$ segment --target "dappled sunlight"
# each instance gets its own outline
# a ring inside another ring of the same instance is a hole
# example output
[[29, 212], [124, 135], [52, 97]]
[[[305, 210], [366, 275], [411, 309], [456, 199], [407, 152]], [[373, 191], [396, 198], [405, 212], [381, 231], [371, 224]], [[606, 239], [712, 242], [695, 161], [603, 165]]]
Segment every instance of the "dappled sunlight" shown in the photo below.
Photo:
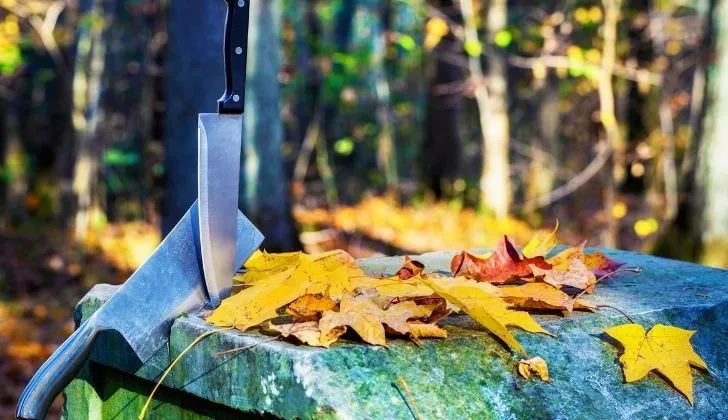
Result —
[[110, 224], [100, 230], [88, 233], [86, 245], [96, 249], [115, 267], [122, 271], [132, 271], [139, 267], [153, 252], [161, 241], [161, 233], [159, 228], [146, 222], [131, 222]]

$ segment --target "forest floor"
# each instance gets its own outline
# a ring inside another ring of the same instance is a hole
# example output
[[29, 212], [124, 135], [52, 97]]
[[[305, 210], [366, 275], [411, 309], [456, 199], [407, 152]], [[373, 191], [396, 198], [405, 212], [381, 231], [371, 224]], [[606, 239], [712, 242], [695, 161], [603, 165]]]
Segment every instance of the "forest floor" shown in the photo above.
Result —
[[[35, 371], [73, 330], [73, 307], [95, 283], [121, 283], [128, 274], [116, 268], [99, 253], [83, 252], [73, 245], [67, 235], [54, 231], [20, 232], [0, 231], [0, 379], [0, 419], [13, 419], [19, 395]], [[59, 417], [62, 400], [57, 398], [50, 411], [49, 418]]]

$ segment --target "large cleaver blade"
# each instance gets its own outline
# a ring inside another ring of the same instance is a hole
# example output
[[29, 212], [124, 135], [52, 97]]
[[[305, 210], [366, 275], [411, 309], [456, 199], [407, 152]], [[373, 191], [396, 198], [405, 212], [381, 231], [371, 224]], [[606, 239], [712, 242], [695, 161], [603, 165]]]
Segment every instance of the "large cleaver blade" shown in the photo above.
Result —
[[199, 217], [201, 253], [204, 277], [210, 302], [215, 308], [230, 292], [235, 267], [234, 260], [236, 238], [234, 234], [235, 219], [238, 209], [239, 184], [245, 92], [249, 13], [250, 1], [226, 0], [228, 8], [224, 36], [225, 92], [218, 102], [218, 114], [200, 114], [198, 120], [198, 191], [200, 208]]
[[[184, 313], [194, 313], [206, 306], [210, 306], [199, 260], [199, 246], [198, 205], [196, 201], [187, 213], [148, 259], [104, 305], [81, 325], [50, 357], [35, 374], [20, 397], [16, 414], [19, 419], [42, 419], [54, 399], [74, 377], [88, 357], [97, 334], [104, 330], [116, 330], [124, 337], [141, 362], [145, 362], [163, 346], [168, 343], [170, 326], [175, 318]], [[238, 211], [235, 230], [237, 234], [237, 248], [234, 255], [234, 263], [237, 268], [255, 251], [263, 240], [263, 235]]]

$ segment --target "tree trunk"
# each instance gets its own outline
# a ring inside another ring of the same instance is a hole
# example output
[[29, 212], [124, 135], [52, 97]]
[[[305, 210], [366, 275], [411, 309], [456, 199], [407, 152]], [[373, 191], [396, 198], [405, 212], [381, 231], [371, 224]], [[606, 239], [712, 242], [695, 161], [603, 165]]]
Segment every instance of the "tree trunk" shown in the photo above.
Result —
[[725, 157], [728, 152], [728, 119], [724, 117], [728, 114], [728, 26], [728, 1], [719, 1], [714, 16], [717, 33], [716, 61], [712, 70], [708, 74], [708, 104], [703, 141], [698, 166], [698, 176], [699, 188], [704, 198], [704, 207], [702, 212], [703, 226], [702, 233], [703, 251], [701, 257], [701, 262], [709, 265], [728, 266], [728, 192], [725, 187], [725, 181], [728, 177], [728, 167], [725, 163]]
[[[79, 38], [78, 54], [74, 79], [74, 116], [76, 136], [79, 140], [75, 161], [73, 183], [73, 189], [76, 199], [76, 208], [74, 234], [76, 240], [85, 240], [89, 227], [92, 208], [94, 204], [94, 198], [98, 193], [101, 150], [99, 128], [103, 115], [100, 104], [102, 79], [105, 66], [106, 47], [103, 26], [96, 24], [91, 24], [85, 34]], [[93, 14], [96, 19], [100, 19], [104, 14], [104, 6], [99, 2], [95, 3]]]
[[248, 56], [248, 86], [246, 96], [244, 123], [244, 164], [241, 173], [241, 187], [240, 204], [266, 237], [264, 245], [268, 250], [277, 251], [294, 249], [300, 247], [292, 217], [289, 193], [289, 181], [286, 176], [281, 149], [283, 138], [283, 128], [280, 109], [280, 89], [278, 79], [280, 68], [280, 25], [281, 15], [280, 2], [273, 0], [253, 0], [251, 4], [249, 49]]
[[78, 25], [79, 20], [90, 12], [92, 5], [92, 0], [79, 0], [81, 1], [67, 3], [67, 8], [59, 20], [68, 28], [74, 28], [74, 39], [65, 49], [67, 68], [66, 75], [59, 71], [58, 90], [57, 98], [55, 102], [56, 140], [57, 145], [53, 171], [55, 176], [59, 205], [57, 212], [57, 218], [60, 224], [65, 227], [70, 227], [75, 215], [76, 199], [73, 189], [73, 183], [77, 143], [74, 119], [76, 112], [74, 108], [75, 96], [74, 90], [75, 70], [79, 41], [88, 32], [88, 25]]
[[[447, 186], [457, 177], [461, 156], [461, 128], [460, 119], [463, 111], [464, 97], [461, 86], [464, 82], [465, 72], [462, 66], [450, 59], [455, 44], [459, 42], [450, 31], [428, 55], [426, 76], [429, 85], [427, 98], [425, 124], [426, 124], [421, 155], [423, 181], [434, 193], [437, 198], [442, 198]], [[438, 10], [456, 23], [462, 23], [463, 18], [460, 9], [450, 0], [442, 0]]]
[[25, 199], [28, 192], [27, 167], [27, 155], [24, 150], [21, 142], [17, 116], [15, 112], [10, 112], [7, 116], [7, 125], [5, 150], [4, 159], [5, 170], [8, 181], [6, 192], [6, 213], [11, 223], [17, 223], [23, 220], [26, 216], [25, 205]]
[[613, 82], [614, 68], [616, 63], [617, 31], [621, 5], [621, 0], [603, 0], [604, 9], [603, 42], [602, 60], [599, 75], [598, 86], [600, 105], [600, 119], [604, 129], [605, 140], [613, 152], [613, 170], [612, 175], [608, 180], [605, 190], [604, 207], [604, 213], [607, 220], [607, 225], [602, 234], [602, 243], [609, 247], [617, 247], [619, 240], [619, 227], [618, 220], [612, 216], [612, 209], [616, 201], [617, 189], [624, 180], [626, 173], [626, 148], [616, 118]]
[[[713, 85], [707, 86], [708, 70], [711, 65], [716, 47], [716, 26], [718, 19], [714, 17], [718, 0], [701, 0], [697, 5], [699, 26], [701, 31], [692, 88], [689, 125], [690, 129], [690, 142], [680, 165], [678, 188], [679, 193], [678, 208], [675, 220], [661, 236], [655, 245], [653, 253], [664, 257], [695, 261], [700, 260], [703, 253], [703, 233], [704, 227], [703, 215], [705, 200], [705, 190], [698, 173], [704, 166], [704, 162], [700, 157], [705, 150], [703, 144], [707, 137], [705, 129], [707, 124], [706, 118], [714, 109], [708, 106], [711, 99], [720, 100], [715, 94], [720, 93]], [[708, 261], [714, 258], [709, 256], [704, 260]], [[705, 250], [707, 255], [711, 250]], [[723, 262], [723, 267], [728, 264]]]
[[[560, 116], [558, 105], [559, 95], [556, 77], [548, 74], [541, 81], [539, 96], [538, 133], [540, 139], [534, 139], [530, 159], [529, 171], [525, 194], [527, 202], [535, 202], [540, 197], [547, 196], [553, 189], [556, 183], [558, 164], [561, 154], [561, 149], [559, 140]], [[540, 223], [541, 213], [536, 209], [532, 212], [528, 212], [525, 216], [537, 219], [531, 221]]]
[[[479, 184], [481, 206], [499, 218], [505, 218], [510, 210], [512, 195], [510, 176], [509, 148], [510, 134], [507, 94], [507, 66], [504, 57], [492, 46], [495, 35], [507, 27], [507, 0], [493, 0], [489, 6], [487, 16], [487, 39], [491, 45], [487, 52], [489, 66], [487, 84], [484, 78], [479, 55], [475, 56], [469, 54], [469, 65], [475, 98], [478, 104], [483, 142], [482, 158], [482, 170]], [[460, 0], [466, 29], [466, 44], [479, 45], [472, 0]]]
[[391, 16], [391, 4], [386, 0], [384, 6], [375, 11], [380, 16], [373, 32], [373, 49], [372, 53], [374, 82], [377, 101], [376, 110], [376, 117], [379, 128], [377, 151], [377, 161], [379, 169], [383, 172], [388, 193], [396, 193], [399, 181], [397, 165], [397, 152], [391, 102], [391, 91], [386, 68], [386, 56], [388, 45], [387, 37], [391, 26], [390, 22]]

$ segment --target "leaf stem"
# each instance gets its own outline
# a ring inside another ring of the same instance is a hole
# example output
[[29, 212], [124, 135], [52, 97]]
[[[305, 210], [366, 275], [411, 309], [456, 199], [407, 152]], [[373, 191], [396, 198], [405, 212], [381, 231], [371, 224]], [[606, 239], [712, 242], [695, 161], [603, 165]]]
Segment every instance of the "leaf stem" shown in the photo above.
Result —
[[620, 313], [632, 323], [635, 323], [635, 321], [628, 315], [623, 311], [620, 309], [613, 306], [604, 304], [597, 305], [598, 308], [609, 308], [617, 311]]
[[[624, 272], [630, 272], [639, 274], [642, 270], [639, 268], [630, 268], [626, 269], [619, 269], [606, 274], [602, 276], [595, 281], [594, 286], [603, 280], [608, 278], [616, 274]], [[573, 297], [572, 302], [583, 296], [586, 292], [587, 294], [587, 289], [586, 289]]]

